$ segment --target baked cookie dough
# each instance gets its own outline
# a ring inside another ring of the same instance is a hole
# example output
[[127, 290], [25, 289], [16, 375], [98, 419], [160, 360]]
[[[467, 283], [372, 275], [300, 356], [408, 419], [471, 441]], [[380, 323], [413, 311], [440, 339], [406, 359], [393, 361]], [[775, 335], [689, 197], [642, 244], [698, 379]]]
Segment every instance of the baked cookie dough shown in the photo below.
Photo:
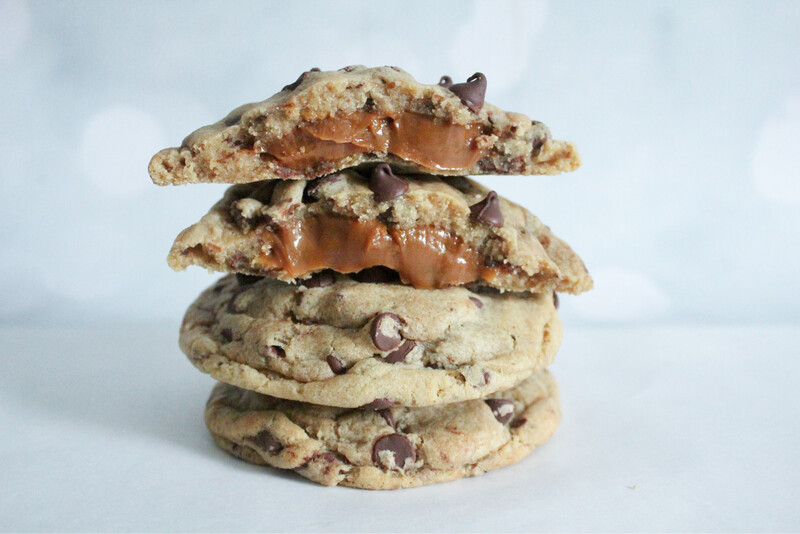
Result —
[[401, 284], [363, 281], [368, 273], [356, 275], [361, 281], [327, 271], [298, 286], [267, 278], [257, 279], [240, 275], [225, 277], [201, 294], [187, 311], [180, 332], [180, 347], [197, 368], [224, 382], [272, 396], [330, 406], [350, 408], [368, 406], [428, 406], [478, 398], [510, 388], [551, 363], [561, 342], [561, 324], [557, 315], [552, 294], [526, 295], [475, 293], [465, 288], [420, 290]]
[[180, 147], [164, 149], [152, 158], [149, 167], [151, 179], [159, 185], [201, 182], [239, 183], [272, 179], [302, 179], [318, 177], [346, 168], [373, 162], [387, 162], [411, 172], [448, 175], [502, 174], [507, 175], [553, 174], [575, 170], [580, 164], [579, 154], [571, 143], [552, 139], [546, 126], [521, 114], [506, 112], [484, 101], [487, 81], [479, 72], [463, 83], [454, 83], [445, 76], [438, 85], [423, 85], [397, 67], [366, 68], [360, 65], [329, 72], [309, 71], [267, 100], [238, 107], [217, 123], [199, 129], [188, 136]]
[[403, 281], [418, 288], [438, 288], [476, 283], [505, 291], [559, 292], [579, 293], [592, 288], [592, 281], [582, 261], [572, 249], [529, 211], [467, 178], [397, 174], [385, 163], [358, 172], [347, 170], [313, 180], [278, 180], [232, 186], [208, 214], [177, 237], [167, 259], [171, 267], [179, 271], [194, 263], [212, 270], [265, 275], [287, 281], [306, 278], [313, 273], [328, 268], [344, 273], [355, 272], [374, 266], [385, 266], [397, 271]]
[[392, 489], [410, 487], [480, 475], [487, 471], [517, 462], [546, 441], [554, 432], [560, 420], [557, 385], [548, 371], [539, 371], [515, 387], [492, 395], [487, 399], [423, 408], [392, 407], [379, 410], [334, 408], [284, 400], [219, 383], [214, 389], [206, 407], [205, 421], [217, 444], [231, 454], [252, 463], [294, 470], [310, 480], [328, 486], [339, 485], [369, 489]]

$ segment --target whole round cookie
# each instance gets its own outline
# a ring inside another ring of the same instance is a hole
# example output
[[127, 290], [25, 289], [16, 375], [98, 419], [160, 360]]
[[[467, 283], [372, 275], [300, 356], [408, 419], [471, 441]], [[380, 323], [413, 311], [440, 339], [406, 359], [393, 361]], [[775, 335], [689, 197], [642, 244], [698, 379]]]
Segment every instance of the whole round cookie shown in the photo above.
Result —
[[423, 408], [394, 407], [380, 410], [335, 408], [279, 399], [220, 383], [214, 389], [206, 407], [205, 422], [218, 445], [232, 454], [252, 463], [294, 470], [310, 480], [328, 486], [339, 485], [368, 489], [393, 489], [418, 486], [483, 474], [487, 471], [517, 462], [546, 441], [554, 432], [560, 420], [557, 386], [549, 372], [542, 369], [515, 387], [484, 399]]
[[561, 341], [561, 327], [552, 295], [475, 293], [463, 287], [437, 290], [420, 290], [398, 283], [383, 282], [381, 272], [366, 271], [350, 277], [326, 271], [297, 286], [273, 279], [229, 275], [204, 292], [188, 309], [181, 328], [180, 346], [196, 367], [221, 381], [276, 397], [345, 408], [394, 405], [427, 406], [478, 398], [512, 387], [552, 361]]

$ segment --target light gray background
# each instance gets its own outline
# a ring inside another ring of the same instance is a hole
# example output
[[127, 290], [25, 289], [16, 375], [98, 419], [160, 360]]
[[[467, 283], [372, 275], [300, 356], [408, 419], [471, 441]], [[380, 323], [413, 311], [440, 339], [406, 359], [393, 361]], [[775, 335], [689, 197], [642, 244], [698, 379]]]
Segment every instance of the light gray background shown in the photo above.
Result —
[[[798, 400], [800, 323], [800, 2], [377, 2], [35, 2], [0, 0], [0, 530], [101, 531], [229, 530], [548, 531], [798, 531], [800, 476], [800, 404]], [[145, 172], [150, 155], [244, 102], [264, 99], [312, 66], [330, 70], [355, 63], [400, 65], [422, 81], [434, 83], [445, 73], [462, 80], [477, 70], [487, 73], [489, 102], [549, 123], [555, 135], [578, 143], [585, 165], [573, 175], [482, 179], [532, 210], [581, 253], [596, 281], [595, 291], [563, 301], [564, 341], [553, 369], [561, 385], [564, 422], [551, 441], [519, 464], [474, 479], [394, 493], [329, 490], [292, 476], [234, 461], [214, 445], [202, 423], [201, 409], [213, 381], [187, 363], [177, 348], [177, 327], [187, 305], [217, 277], [198, 269], [172, 274], [164, 260], [175, 234], [199, 218], [222, 195], [223, 186], [155, 187]]]
[[445, 73], [462, 80], [478, 69], [488, 75], [488, 101], [548, 123], [557, 137], [576, 141], [585, 163], [577, 173], [555, 177], [484, 178], [487, 184], [531, 209], [582, 255], [597, 283], [595, 291], [564, 303], [564, 318], [570, 324], [796, 322], [800, 312], [800, 2], [550, 2], [546, 1], [442, 2], [178, 2], [97, 3], [0, 1], [0, 285], [0, 321], [10, 325], [174, 320], [214, 277], [196, 268], [176, 275], [167, 268], [164, 258], [176, 233], [199, 218], [222, 193], [221, 186], [155, 187], [145, 172], [150, 156], [160, 148], [176, 145], [194, 128], [216, 120], [241, 103], [264, 99], [311, 66], [332, 70], [349, 64], [400, 65], [420, 80], [432, 83]]

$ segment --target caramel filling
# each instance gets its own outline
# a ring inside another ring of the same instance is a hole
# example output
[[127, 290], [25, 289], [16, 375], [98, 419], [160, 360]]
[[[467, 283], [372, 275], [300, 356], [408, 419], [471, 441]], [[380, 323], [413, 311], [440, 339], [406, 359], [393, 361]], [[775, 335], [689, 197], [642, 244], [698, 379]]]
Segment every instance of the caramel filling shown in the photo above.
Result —
[[284, 165], [291, 168], [301, 168], [319, 161], [335, 161], [354, 154], [370, 152], [387, 152], [426, 167], [446, 170], [469, 168], [486, 154], [486, 149], [477, 148], [476, 138], [482, 135], [481, 124], [458, 125], [428, 116], [411, 112], [393, 115], [360, 111], [340, 115], [319, 121], [302, 124], [291, 133], [280, 138], [256, 142], [256, 150], [272, 155]]
[[258, 230], [263, 243], [261, 256], [254, 261], [264, 270], [282, 270], [292, 277], [301, 277], [310, 272], [328, 268], [345, 273], [354, 272], [380, 265], [396, 270], [404, 281], [420, 288], [438, 288], [469, 283], [481, 279], [491, 281], [497, 274], [497, 269], [485, 265], [481, 254], [448, 231], [430, 226], [407, 228], [388, 227], [378, 221], [365, 221], [332, 216], [316, 216], [292, 225], [272, 230], [266, 226]]

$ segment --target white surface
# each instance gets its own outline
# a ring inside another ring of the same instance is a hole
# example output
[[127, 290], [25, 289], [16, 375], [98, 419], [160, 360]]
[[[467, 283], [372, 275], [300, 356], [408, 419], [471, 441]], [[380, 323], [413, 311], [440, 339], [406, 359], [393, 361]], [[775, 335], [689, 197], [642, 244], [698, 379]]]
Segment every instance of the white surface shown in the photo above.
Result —
[[482, 182], [529, 208], [582, 256], [596, 280], [597, 292], [564, 304], [563, 315], [572, 324], [783, 322], [800, 314], [800, 86], [800, 2], [790, 0], [752, 1], [669, 0], [651, 1], [452, 0], [240, 1], [101, 2], [0, 0], [0, 324], [35, 324], [174, 320], [209, 281], [200, 269], [170, 277], [163, 262], [174, 237], [221, 197], [224, 186], [153, 187], [145, 169], [153, 152], [177, 144], [192, 130], [217, 120], [241, 103], [265, 99], [309, 68], [337, 69], [349, 64], [400, 65], [422, 82], [435, 83], [443, 73], [462, 81], [477, 70], [487, 74], [489, 102], [545, 122], [557, 138], [574, 140], [583, 156], [584, 167], [568, 176], [486, 178]]
[[37, 329], [3, 328], [0, 382], [0, 521], [1, 530], [358, 531], [541, 531], [685, 531], [800, 530], [800, 404], [798, 400], [800, 327], [580, 329], [568, 326], [554, 371], [562, 389], [564, 422], [552, 440], [519, 464], [471, 479], [394, 493], [318, 487], [293, 474], [252, 466], [228, 456], [214, 446], [202, 423], [202, 406], [213, 382], [195, 371], [176, 348], [175, 325], [133, 328]]

